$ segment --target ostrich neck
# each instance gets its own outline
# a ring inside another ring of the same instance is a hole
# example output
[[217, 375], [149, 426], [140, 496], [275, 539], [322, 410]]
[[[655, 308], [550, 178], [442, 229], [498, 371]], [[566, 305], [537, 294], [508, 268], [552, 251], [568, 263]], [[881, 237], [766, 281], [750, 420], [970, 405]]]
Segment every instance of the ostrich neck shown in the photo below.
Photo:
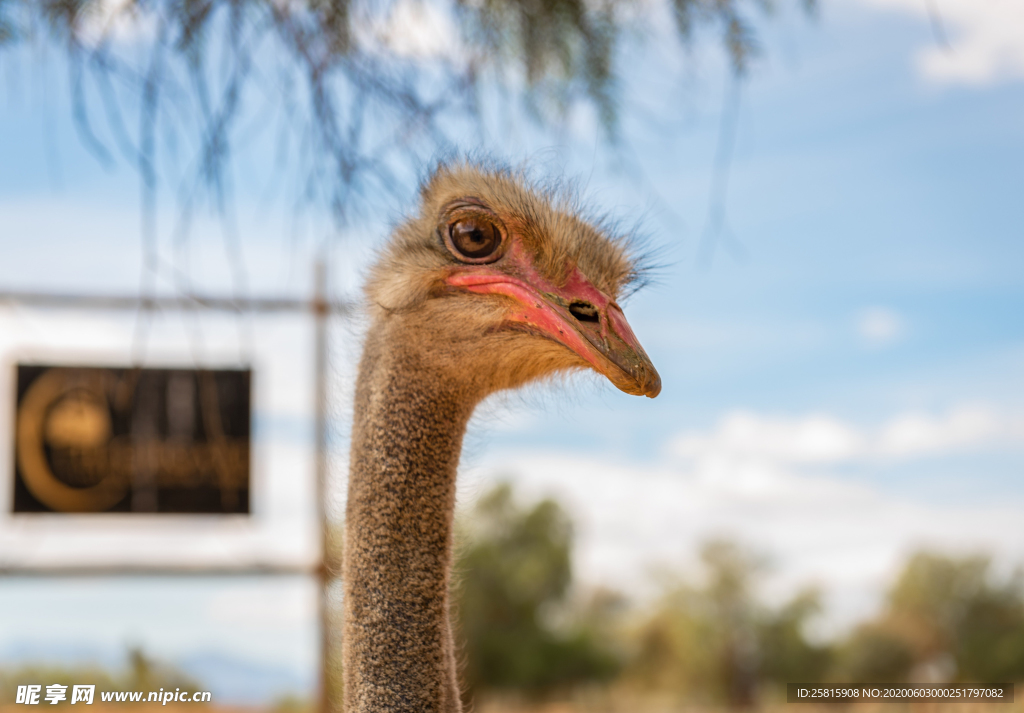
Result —
[[452, 559], [452, 531], [456, 474], [463, 434], [475, 400], [460, 393], [458, 387], [424, 368], [418, 353], [389, 345], [387, 339], [371, 334], [362, 358], [356, 392], [345, 530], [343, 665], [345, 709], [347, 713], [451, 713], [460, 711], [449, 611], [449, 583]]

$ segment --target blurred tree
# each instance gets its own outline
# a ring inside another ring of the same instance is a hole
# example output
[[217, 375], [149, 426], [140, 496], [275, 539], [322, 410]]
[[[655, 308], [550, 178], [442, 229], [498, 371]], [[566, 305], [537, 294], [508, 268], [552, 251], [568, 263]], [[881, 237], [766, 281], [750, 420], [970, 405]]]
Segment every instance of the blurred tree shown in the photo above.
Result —
[[808, 639], [806, 631], [809, 620], [821, 612], [820, 593], [812, 588], [801, 592], [776, 612], [763, 617], [758, 626], [758, 639], [760, 654], [760, 675], [763, 680], [771, 682], [781, 689], [789, 682], [821, 683], [832, 665], [833, 653], [831, 646], [812, 642]]
[[960, 680], [987, 682], [1018, 680], [1024, 677], [1024, 583], [1020, 571], [1003, 581], [997, 581], [992, 574], [988, 557], [949, 558], [929, 553], [919, 553], [910, 559], [889, 595], [890, 616], [907, 621], [906, 629], [918, 632], [914, 645], [919, 659], [929, 660], [944, 654], [952, 655]]
[[886, 607], [877, 619], [860, 627], [846, 644], [841, 661], [842, 670], [850, 680], [897, 681], [926, 678], [975, 682], [1004, 682], [1024, 679], [1024, 580], [1020, 571], [999, 581], [993, 574], [989, 558], [978, 556], [958, 559], [921, 551], [910, 558], [888, 594]]
[[703, 586], [683, 582], [673, 587], [646, 617], [638, 632], [636, 653], [630, 662], [626, 677], [641, 689], [669, 691], [681, 698], [711, 703], [724, 702], [738, 708], [755, 704], [760, 682], [782, 685], [790, 681], [820, 681], [830, 662], [830, 648], [809, 643], [805, 631], [807, 620], [819, 611], [818, 595], [811, 591], [802, 592], [776, 612], [762, 605], [756, 597], [756, 582], [765, 565], [762, 560], [729, 540], [714, 540], [705, 544], [700, 555], [705, 570]]
[[681, 699], [708, 702], [723, 700], [724, 692], [718, 666], [724, 646], [722, 633], [702, 592], [686, 584], [680, 584], [664, 595], [651, 612], [643, 616], [643, 622], [636, 634], [636, 650], [629, 662], [625, 677], [629, 685], [644, 692], [655, 691], [670, 693]]
[[905, 682], [916, 658], [908, 640], [889, 623], [872, 622], [858, 626], [840, 648], [837, 659], [838, 674], [841, 680], [856, 682]]
[[[204, 196], [222, 212], [233, 185], [229, 168], [232, 149], [273, 126], [279, 129], [279, 151], [267, 169], [267, 177], [287, 175], [293, 169], [294, 203], [327, 205], [339, 223], [348, 222], [355, 201], [403, 185], [406, 173], [474, 128], [486, 104], [522, 95], [541, 123], [560, 121], [574, 105], [594, 107], [610, 137], [614, 137], [619, 97], [616, 49], [624, 32], [652, 37], [663, 20], [673, 16], [680, 48], [691, 46], [698, 29], [717, 31], [735, 72], [742, 73], [757, 50], [751, 12], [770, 13], [773, 0], [596, 0], [392, 0], [380, 3], [351, 0], [0, 0], [0, 58], [28, 39], [57, 47], [68, 58], [75, 123], [83, 142], [104, 164], [111, 164], [116, 152], [138, 169], [144, 185], [144, 207], [151, 213], [158, 180], [176, 188], [185, 209]], [[810, 11], [815, 0], [798, 0]]]
[[722, 636], [722, 648], [719, 654], [718, 671], [723, 684], [726, 699], [732, 706], [750, 706], [754, 701], [756, 685], [759, 651], [755, 627], [759, 612], [753, 597], [753, 580], [763, 566], [762, 562], [733, 542], [726, 540], [711, 540], [702, 547], [701, 557], [709, 575], [707, 593]]
[[[612, 652], [601, 644], [599, 633], [588, 616], [566, 617], [571, 575], [572, 525], [556, 501], [544, 500], [529, 508], [517, 505], [510, 486], [504, 483], [485, 495], [476, 506], [469, 520], [461, 521], [459, 554], [457, 559], [456, 612], [466, 660], [465, 679], [470, 694], [486, 689], [515, 689], [529, 693], [539, 693], [581, 681], [606, 679], [615, 672], [619, 664]], [[594, 598], [588, 612], [602, 618], [617, 600], [606, 594]]]

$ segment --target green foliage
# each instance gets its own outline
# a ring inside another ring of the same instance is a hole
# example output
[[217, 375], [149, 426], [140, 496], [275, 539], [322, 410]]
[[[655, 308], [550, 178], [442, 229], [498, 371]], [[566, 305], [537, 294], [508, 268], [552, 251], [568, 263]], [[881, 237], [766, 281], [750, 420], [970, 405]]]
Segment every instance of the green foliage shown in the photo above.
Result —
[[999, 582], [993, 575], [988, 557], [953, 558], [921, 551], [910, 558], [888, 594], [886, 608], [877, 619], [859, 628], [844, 647], [842, 669], [850, 680], [908, 680], [936, 662], [949, 661], [952, 665], [947, 675], [962, 681], [979, 682], [1004, 682], [1024, 679], [1024, 589], [1020, 572]]
[[621, 670], [619, 682], [637, 691], [668, 693], [682, 701], [747, 705], [755, 702], [761, 684], [783, 688], [788, 681], [823, 681], [833, 664], [832, 647], [811, 642], [806, 635], [807, 622], [820, 611], [820, 596], [813, 590], [804, 591], [776, 610], [764, 606], [757, 597], [757, 582], [764, 569], [763, 561], [729, 540], [713, 540], [702, 547], [703, 575], [698, 582], [677, 581], [648, 609], [633, 613], [638, 623], [629, 630], [619, 625], [626, 607], [622, 598], [606, 592], [596, 594], [585, 608], [570, 613], [566, 596], [571, 578], [571, 524], [556, 503], [546, 500], [529, 509], [518, 506], [508, 485], [502, 485], [483, 498], [461, 532], [467, 542], [457, 563], [461, 581], [458, 609], [469, 685], [475, 690], [514, 689], [537, 692], [582, 681], [606, 681]]
[[838, 670], [842, 679], [854, 682], [905, 682], [914, 662], [915, 655], [906, 638], [885, 624], [865, 624], [856, 628], [848, 640], [844, 642], [838, 655]]
[[800, 594], [776, 611], [763, 606], [755, 595], [759, 563], [732, 543], [715, 541], [703, 548], [704, 584], [681, 583], [673, 587], [645, 617], [635, 636], [636, 652], [626, 672], [632, 684], [646, 690], [672, 691], [682, 699], [741, 704], [751, 703], [756, 683], [781, 689], [786, 682], [836, 680], [866, 682], [896, 682], [952, 679], [967, 682], [1000, 682], [1024, 680], [1024, 590], [1020, 573], [998, 580], [986, 557], [953, 558], [922, 552], [910, 558], [888, 593], [885, 609], [878, 617], [859, 626], [846, 639], [831, 645], [816, 644], [805, 635], [808, 621], [821, 609], [819, 595], [812, 590]]
[[759, 683], [783, 684], [795, 680], [811, 682], [821, 680], [830, 663], [830, 649], [809, 642], [804, 631], [808, 619], [819, 611], [818, 594], [805, 591], [775, 612], [758, 603], [755, 584], [764, 564], [731, 541], [717, 540], [706, 543], [701, 552], [704, 571], [703, 585], [681, 582], [669, 590], [644, 619], [636, 634], [636, 654], [630, 663], [627, 676], [633, 686], [646, 690], [660, 690], [674, 693], [679, 699], [744, 706], [754, 703]]
[[720, 624], [713, 615], [703, 592], [681, 585], [661, 598], [652, 613], [647, 616], [636, 635], [636, 651], [629, 663], [626, 675], [630, 685], [645, 691], [665, 691], [690, 700], [705, 700], [722, 697], [724, 692], [719, 669], [724, 650], [724, 642]]
[[562, 508], [550, 499], [525, 508], [515, 502], [509, 485], [500, 485], [479, 501], [470, 522], [460, 525], [460, 537], [463, 541], [456, 568], [458, 574], [456, 610], [466, 664], [464, 676], [470, 692], [486, 689], [513, 689], [537, 693], [576, 682], [608, 678], [617, 668], [617, 659], [600, 642], [597, 628], [587, 621], [558, 621], [559, 614], [565, 614], [571, 579], [570, 555], [572, 540], [571, 523]]
[[762, 679], [783, 686], [789, 682], [822, 682], [833, 665], [833, 654], [832, 647], [809, 641], [806, 634], [807, 622], [821, 611], [820, 595], [816, 590], [808, 589], [798, 594], [789, 602], [777, 611], [763, 618], [758, 627], [760, 674]]

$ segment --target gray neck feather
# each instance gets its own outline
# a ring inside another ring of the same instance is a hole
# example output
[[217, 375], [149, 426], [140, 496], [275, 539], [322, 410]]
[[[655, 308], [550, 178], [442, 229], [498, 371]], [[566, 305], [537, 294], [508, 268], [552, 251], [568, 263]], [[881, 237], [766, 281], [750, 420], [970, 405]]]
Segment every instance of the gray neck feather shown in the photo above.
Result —
[[465, 427], [477, 399], [464, 393], [457, 385], [424, 367], [420, 353], [401, 349], [401, 342], [371, 332], [362, 358], [356, 392], [345, 531], [343, 663], [345, 712], [350, 713], [457, 713], [461, 710], [449, 613], [449, 585], [451, 568], [456, 471]]

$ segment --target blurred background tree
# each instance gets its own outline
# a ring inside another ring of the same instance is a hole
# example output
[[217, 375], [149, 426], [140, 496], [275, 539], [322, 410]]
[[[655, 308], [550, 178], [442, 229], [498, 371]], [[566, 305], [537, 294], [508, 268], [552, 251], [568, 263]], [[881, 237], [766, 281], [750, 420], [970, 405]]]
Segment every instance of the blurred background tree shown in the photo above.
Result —
[[807, 588], [796, 594], [792, 599], [760, 621], [757, 628], [759, 652], [759, 679], [774, 686], [776, 695], [782, 697], [787, 682], [824, 682], [833, 665], [834, 653], [830, 645], [810, 639], [808, 632], [809, 623], [822, 609], [820, 593], [814, 588]]
[[742, 707], [756, 703], [762, 684], [783, 688], [788, 681], [821, 681], [831, 662], [829, 647], [809, 642], [806, 631], [807, 621], [820, 610], [817, 592], [806, 590], [776, 610], [760, 602], [757, 583], [766, 566], [763, 560], [730, 540], [711, 540], [704, 545], [700, 554], [704, 570], [702, 585], [683, 581], [671, 587], [649, 613], [644, 613], [635, 635], [637, 643], [625, 677], [638, 689], [668, 691], [681, 700], [721, 703]]
[[809, 632], [823, 605], [818, 591], [807, 587], [779, 606], [766, 605], [761, 584], [769, 569], [765, 558], [729, 539], [708, 540], [700, 550], [700, 570], [687, 577], [676, 572], [660, 597], [651, 601], [627, 600], [623, 595], [602, 590], [591, 592], [572, 582], [572, 522], [563, 508], [551, 498], [527, 506], [518, 501], [509, 484], [500, 484], [483, 496], [459, 522], [458, 580], [456, 602], [470, 698], [514, 691], [536, 699], [562, 695], [584, 684], [640, 697], [659, 696], [681, 704], [748, 706], [784, 699], [787, 682], [855, 681], [860, 682], [1007, 682], [1024, 680], [1024, 590], [1020, 571], [997, 578], [985, 557], [953, 558], [923, 551], [910, 557], [892, 585], [881, 613], [835, 641], [820, 641]]
[[488, 690], [514, 690], [528, 694], [540, 694], [582, 682], [607, 680], [618, 671], [619, 660], [600, 635], [601, 621], [607, 621], [608, 610], [616, 605], [616, 598], [605, 593], [593, 598], [588, 606], [574, 616], [570, 615], [572, 526], [567, 515], [555, 501], [548, 499], [527, 507], [515, 502], [510, 485], [501, 484], [480, 499], [470, 516], [460, 523], [460, 552], [457, 560], [456, 611], [466, 664], [463, 674], [469, 696]]
[[520, 504], [508, 484], [500, 484], [480, 498], [472, 511], [460, 518], [456, 603], [469, 697], [514, 691], [536, 697], [559, 695], [582, 684], [616, 686], [641, 694], [661, 693], [679, 701], [746, 706], [756, 703], [765, 684], [778, 696], [788, 681], [823, 681], [832, 664], [831, 647], [808, 639], [807, 624], [820, 609], [818, 593], [807, 589], [776, 609], [761, 603], [758, 583], [766, 568], [764, 560], [730, 540], [709, 540], [701, 550], [702, 573], [696, 582], [678, 577], [655, 602], [629, 602], [620, 594], [606, 590], [588, 591], [572, 583], [572, 524], [566, 512], [551, 498], [529, 505]]
[[980, 556], [953, 558], [930, 552], [920, 552], [910, 558], [888, 593], [885, 609], [877, 618], [859, 627], [845, 644], [841, 656], [840, 669], [849, 680], [1003, 682], [1024, 680], [1024, 579], [1020, 570], [1001, 578], [994, 573], [988, 558]]

